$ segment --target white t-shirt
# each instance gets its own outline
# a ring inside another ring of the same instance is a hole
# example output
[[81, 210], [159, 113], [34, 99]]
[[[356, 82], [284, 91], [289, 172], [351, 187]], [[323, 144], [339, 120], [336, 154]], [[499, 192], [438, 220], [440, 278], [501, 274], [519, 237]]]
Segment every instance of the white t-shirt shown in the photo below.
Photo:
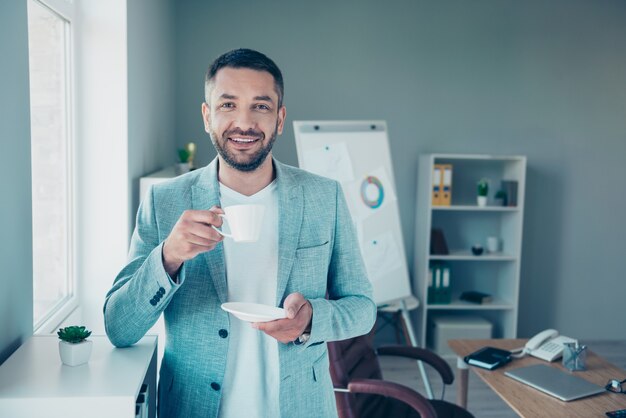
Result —
[[[242, 321], [231, 316], [230, 322], [229, 345], [219, 418], [238, 418], [244, 416], [248, 418], [276, 417], [280, 416], [279, 403], [279, 374], [278, 341], [260, 331], [253, 329], [250, 323]], [[221, 203], [222, 207], [241, 204], [261, 204], [266, 206], [263, 223], [259, 240], [253, 243], [237, 243], [227, 237], [223, 241], [229, 302], [251, 302], [275, 306], [276, 300], [278, 252], [278, 199], [275, 180], [272, 183], [252, 196], [245, 196], [225, 186], [220, 183]], [[229, 231], [226, 223], [224, 230]]]

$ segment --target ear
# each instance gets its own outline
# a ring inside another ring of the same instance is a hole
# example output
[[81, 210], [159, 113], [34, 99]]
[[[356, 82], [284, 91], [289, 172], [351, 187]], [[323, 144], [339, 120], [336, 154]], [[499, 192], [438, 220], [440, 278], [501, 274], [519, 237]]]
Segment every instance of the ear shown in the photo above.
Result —
[[210, 121], [210, 109], [207, 103], [203, 102], [201, 107], [202, 111], [202, 116], [204, 124], [205, 130], [205, 132], [210, 133], [210, 126], [211, 128]]
[[284, 125], [285, 119], [286, 121], [286, 108], [287, 107], [283, 106], [279, 109], [278, 114], [278, 122], [277, 131], [278, 135], [281, 135], [283, 131]]

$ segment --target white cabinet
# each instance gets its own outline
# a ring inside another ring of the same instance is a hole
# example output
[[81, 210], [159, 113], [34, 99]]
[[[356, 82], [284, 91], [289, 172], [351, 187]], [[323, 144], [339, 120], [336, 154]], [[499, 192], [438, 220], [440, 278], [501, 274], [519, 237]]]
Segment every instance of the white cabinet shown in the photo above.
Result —
[[63, 365], [59, 357], [58, 348], [58, 339], [55, 334], [29, 337], [0, 367], [0, 417], [23, 418], [43, 417], [76, 418], [135, 418], [137, 398], [144, 383], [148, 385], [149, 418], [154, 418], [156, 414], [156, 358], [157, 336], [146, 336], [133, 346], [126, 348], [116, 348], [111, 344], [106, 336], [92, 336], [88, 339], [93, 340], [93, 351], [88, 363], [80, 366], [72, 367]]
[[144, 197], [148, 190], [151, 185], [157, 184], [177, 176], [175, 166], [170, 166], [163, 169], [140, 178], [140, 192], [139, 201], [143, 200]]
[[[506, 156], [447, 154], [428, 154], [420, 157], [418, 176], [414, 278], [414, 288], [423, 304], [417, 315], [422, 342], [433, 345], [432, 336], [433, 319], [438, 317], [475, 316], [484, 318], [493, 324], [493, 338], [515, 338], [517, 333], [518, 307], [526, 163], [526, 158], [522, 156]], [[438, 304], [428, 300], [429, 267], [436, 263], [443, 264], [450, 269], [450, 288], [452, 299], [449, 304]], [[437, 206], [432, 203], [434, 164], [450, 164], [452, 168], [452, 181], [451, 202], [450, 206]], [[503, 180], [517, 182], [517, 201], [515, 206], [503, 206], [493, 198]], [[445, 255], [432, 255], [430, 249], [432, 228], [442, 229], [449, 252]], [[471, 250], [473, 245], [480, 244], [486, 251], [486, 241], [491, 235], [500, 238], [501, 248], [499, 252], [474, 255]], [[460, 300], [460, 294], [465, 291], [478, 291], [490, 294], [493, 299], [490, 303], [476, 304]], [[477, 182], [481, 179], [488, 179], [490, 183], [488, 205], [482, 207], [477, 205]]]

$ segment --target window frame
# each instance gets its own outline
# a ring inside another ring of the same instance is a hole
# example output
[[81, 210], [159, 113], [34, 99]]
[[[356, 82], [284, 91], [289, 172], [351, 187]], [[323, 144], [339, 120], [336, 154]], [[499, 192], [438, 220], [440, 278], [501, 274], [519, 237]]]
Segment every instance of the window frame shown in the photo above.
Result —
[[41, 318], [36, 323], [33, 319], [33, 334], [49, 334], [55, 332], [62, 322], [72, 314], [79, 306], [79, 288], [77, 274], [78, 270], [77, 261], [77, 201], [76, 197], [77, 185], [76, 169], [77, 165], [76, 139], [76, 100], [75, 53], [76, 49], [75, 36], [76, 28], [75, 13], [75, 3], [71, 0], [27, 0], [38, 4], [57, 15], [66, 22], [65, 29], [65, 77], [66, 125], [65, 134], [67, 141], [67, 199], [66, 203], [67, 219], [68, 258], [67, 262], [68, 274], [68, 295], [59, 301]]

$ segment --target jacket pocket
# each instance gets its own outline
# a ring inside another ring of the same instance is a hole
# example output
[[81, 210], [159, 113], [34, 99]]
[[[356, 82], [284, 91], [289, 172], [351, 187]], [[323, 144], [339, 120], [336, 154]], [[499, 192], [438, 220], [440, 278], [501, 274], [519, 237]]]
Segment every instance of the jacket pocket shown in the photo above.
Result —
[[310, 247], [296, 249], [294, 261], [290, 276], [294, 279], [291, 283], [298, 287], [295, 290], [300, 292], [308, 298], [320, 298], [325, 296], [329, 263], [329, 256], [330, 246], [328, 241], [323, 244]]
[[300, 251], [314, 250], [315, 249], [326, 246], [330, 243], [329, 242], [328, 240], [320, 244], [311, 243], [307, 243], [303, 245], [302, 245], [296, 249], [296, 254]]
[[315, 360], [312, 365], [312, 372], [313, 380], [317, 382], [317, 381], [324, 380], [324, 378], [328, 378], [329, 370], [328, 351], [325, 349], [318, 359]]

